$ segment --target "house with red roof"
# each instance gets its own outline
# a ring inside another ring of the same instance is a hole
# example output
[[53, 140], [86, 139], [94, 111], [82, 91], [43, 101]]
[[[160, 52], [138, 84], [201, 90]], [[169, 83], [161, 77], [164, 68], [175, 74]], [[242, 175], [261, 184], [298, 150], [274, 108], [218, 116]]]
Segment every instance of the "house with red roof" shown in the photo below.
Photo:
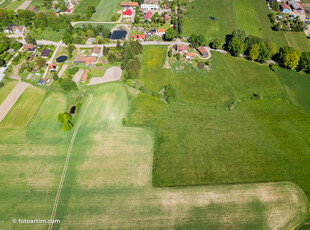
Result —
[[157, 35], [160, 36], [164, 35], [165, 33], [165, 29], [163, 28], [161, 28], [157, 30]]
[[134, 35], [133, 37], [134, 41], [139, 40], [140, 41], [144, 41], [145, 39], [145, 34], [137, 34], [139, 35]]
[[71, 9], [67, 8], [69, 9], [65, 9], [67, 10], [65, 11], [67, 14], [71, 13]]
[[135, 7], [139, 6], [138, 2], [121, 2], [121, 5], [120, 3], [121, 8], [137, 8]]
[[151, 11], [149, 11], [145, 14], [144, 19], [145, 20], [151, 21], [153, 14]]
[[208, 56], [208, 52], [207, 51], [204, 47], [200, 46], [197, 48], [198, 52], [203, 56], [201, 57], [205, 57], [204, 58]]
[[187, 52], [185, 58], [189, 60], [193, 60], [196, 56], [196, 54], [191, 52]]
[[177, 45], [177, 51], [180, 52], [188, 52], [189, 50], [189, 46], [187, 45], [180, 44], [182, 45]]
[[129, 9], [125, 10], [127, 11], [123, 11], [122, 16], [125, 18], [131, 18], [133, 15], [132, 11]]
[[282, 13], [290, 13], [290, 8], [287, 4], [283, 3], [281, 5], [281, 9]]

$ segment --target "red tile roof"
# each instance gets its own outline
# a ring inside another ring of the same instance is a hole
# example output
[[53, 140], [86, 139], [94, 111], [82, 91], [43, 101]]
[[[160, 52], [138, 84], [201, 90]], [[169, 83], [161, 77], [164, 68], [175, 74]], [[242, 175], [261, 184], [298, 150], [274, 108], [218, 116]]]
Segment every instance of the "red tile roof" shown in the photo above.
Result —
[[138, 2], [122, 2], [121, 5], [123, 7], [135, 7], [139, 5]]
[[283, 9], [288, 9], [286, 8], [290, 9], [290, 8], [287, 4], [283, 3], [281, 5], [282, 10]]
[[203, 47], [201, 46], [196, 49], [203, 55], [207, 53], [207, 50]]
[[35, 48], [33, 44], [24, 44], [23, 47], [24, 50], [33, 49]]
[[177, 51], [186, 51], [184, 50], [188, 51], [189, 47], [188, 45], [177, 45]]
[[99, 54], [100, 50], [101, 49], [97, 46], [93, 46], [95, 47], [93, 48], [91, 53]]
[[134, 40], [145, 39], [145, 34], [137, 34], [139, 35], [134, 35], [133, 38]]
[[150, 11], [149, 11], [145, 14], [144, 19], [150, 19], [151, 21], [153, 13]]
[[79, 56], [81, 57], [77, 57], [75, 60], [75, 62], [83, 63], [88, 64], [88, 65], [93, 63], [97, 61], [97, 57], [89, 56]]
[[165, 29], [163, 28], [161, 28], [156, 31], [159, 33], [164, 33], [165, 31]]
[[122, 13], [124, 17], [125, 16], [132, 16], [133, 14], [131, 10], [129, 9], [128, 9]]
[[87, 74], [90, 72], [89, 69], [85, 69], [87, 70], [85, 71], [83, 76], [81, 80], [82, 83], [85, 82], [88, 76]]
[[186, 57], [195, 57], [197, 55], [195, 53], [187, 52], [186, 55]]
[[32, 12], [36, 9], [34, 5], [32, 5], [27, 9]]
[[303, 7], [300, 3], [297, 3], [304, 12], [305, 10]]

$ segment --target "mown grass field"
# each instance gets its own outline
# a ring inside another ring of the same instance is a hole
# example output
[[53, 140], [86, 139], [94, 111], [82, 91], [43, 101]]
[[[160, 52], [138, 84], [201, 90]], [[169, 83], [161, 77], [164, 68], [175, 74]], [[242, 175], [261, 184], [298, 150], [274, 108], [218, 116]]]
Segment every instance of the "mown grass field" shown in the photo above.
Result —
[[[293, 181], [309, 193], [310, 189], [308, 181], [310, 172], [306, 170], [309, 159], [309, 135], [308, 124], [310, 120], [309, 114], [286, 101], [286, 90], [276, 74], [264, 66], [240, 59], [233, 58], [227, 55], [213, 53], [212, 72], [203, 74], [190, 69], [184, 72], [172, 73], [161, 69], [164, 64], [164, 56], [157, 58], [165, 53], [164, 48], [145, 47], [141, 78], [152, 92], [158, 92], [169, 82], [178, 89], [179, 105], [170, 105], [159, 103], [150, 96], [141, 96], [134, 100], [134, 110], [130, 117], [133, 124], [144, 125], [157, 128], [157, 147], [155, 153], [153, 183], [157, 186], [170, 186], [194, 184], [227, 184], [269, 181]], [[262, 96], [263, 100], [251, 100], [252, 94], [258, 94]], [[230, 111], [226, 108], [232, 102], [236, 102], [235, 109]]]
[[14, 1], [10, 0], [8, 0], [4, 1], [1, 5], [1, 7], [6, 8], [6, 9], [15, 11], [19, 6], [23, 4], [26, 0], [18, 0]]
[[17, 81], [8, 81], [10, 82], [6, 82], [3, 88], [0, 88], [0, 104], [4, 103], [3, 102], [10, 93], [13, 90], [17, 83]]
[[[235, 1], [221, 0], [218, 1], [214, 0], [208, 1], [208, 5], [204, 0], [196, 0], [189, 4], [188, 14], [184, 22], [184, 35], [188, 37], [193, 33], [200, 33], [204, 35], [209, 42], [216, 38], [220, 38], [225, 39], [225, 35], [230, 34], [235, 28], [243, 28], [248, 34], [252, 34], [274, 42], [277, 44], [278, 48], [289, 45], [301, 51], [309, 51], [310, 45], [304, 33], [288, 32], [279, 31], [277, 32], [272, 30], [270, 21], [268, 17], [269, 12], [267, 6], [266, 1], [262, 0], [233, 0]], [[215, 17], [215, 21], [211, 21], [209, 17]]]
[[[1, 217], [0, 224], [1, 229], [27, 228], [32, 229], [47, 229], [47, 225], [43, 224], [30, 224], [26, 226], [21, 224], [12, 224], [13, 219], [49, 219], [51, 214], [53, 205], [59, 182], [70, 138], [72, 134], [64, 133], [57, 124], [57, 115], [66, 109], [66, 96], [59, 94], [52, 94], [46, 96], [39, 110], [29, 118], [26, 111], [25, 117], [22, 112], [15, 110], [20, 120], [19, 124], [28, 124], [27, 128], [21, 127], [12, 129], [0, 127], [0, 205], [0, 213]], [[34, 98], [28, 94], [24, 94], [27, 95], [17, 105], [24, 103], [28, 105], [32, 103], [37, 104]], [[14, 119], [9, 119], [12, 123], [11, 125], [7, 123], [7, 126], [16, 126]], [[41, 96], [32, 92], [37, 97]], [[30, 123], [27, 122], [31, 119]]]

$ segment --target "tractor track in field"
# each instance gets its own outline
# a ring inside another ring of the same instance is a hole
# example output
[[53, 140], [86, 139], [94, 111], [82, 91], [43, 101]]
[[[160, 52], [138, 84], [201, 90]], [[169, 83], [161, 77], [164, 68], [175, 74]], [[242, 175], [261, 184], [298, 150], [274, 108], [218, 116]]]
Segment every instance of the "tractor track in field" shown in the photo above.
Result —
[[70, 158], [73, 145], [77, 134], [82, 122], [83, 122], [84, 119], [87, 111], [88, 106], [90, 105], [93, 99], [93, 95], [91, 94], [90, 93], [90, 98], [83, 112], [82, 116], [77, 125], [75, 129], [68, 148], [66, 159], [63, 170], [61, 178], [57, 192], [53, 208], [50, 220], [51, 220], [51, 223], [49, 225], [48, 230], [52, 230], [53, 226], [53, 221], [55, 218], [59, 200], [64, 182], [66, 175], [67, 170], [69, 163]]

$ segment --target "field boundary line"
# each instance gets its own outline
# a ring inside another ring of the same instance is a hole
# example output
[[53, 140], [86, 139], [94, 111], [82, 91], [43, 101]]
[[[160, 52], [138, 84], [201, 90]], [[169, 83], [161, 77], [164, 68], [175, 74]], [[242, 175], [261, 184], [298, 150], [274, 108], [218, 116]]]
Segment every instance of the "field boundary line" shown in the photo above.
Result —
[[[88, 106], [89, 106], [93, 99], [93, 95], [91, 94], [90, 93], [90, 98], [83, 112], [82, 116], [75, 129], [72, 137], [71, 140], [70, 144], [68, 148], [66, 159], [64, 166], [63, 171], [59, 185], [56, 196], [55, 201], [53, 207], [52, 214], [50, 220], [54, 220], [55, 218], [56, 213], [58, 205], [59, 200], [61, 193], [63, 185], [65, 179], [68, 166], [70, 158], [73, 145], [77, 134], [83, 120], [84, 120]], [[53, 226], [53, 221], [51, 221], [51, 223], [49, 225], [48, 230], [52, 230]]]

